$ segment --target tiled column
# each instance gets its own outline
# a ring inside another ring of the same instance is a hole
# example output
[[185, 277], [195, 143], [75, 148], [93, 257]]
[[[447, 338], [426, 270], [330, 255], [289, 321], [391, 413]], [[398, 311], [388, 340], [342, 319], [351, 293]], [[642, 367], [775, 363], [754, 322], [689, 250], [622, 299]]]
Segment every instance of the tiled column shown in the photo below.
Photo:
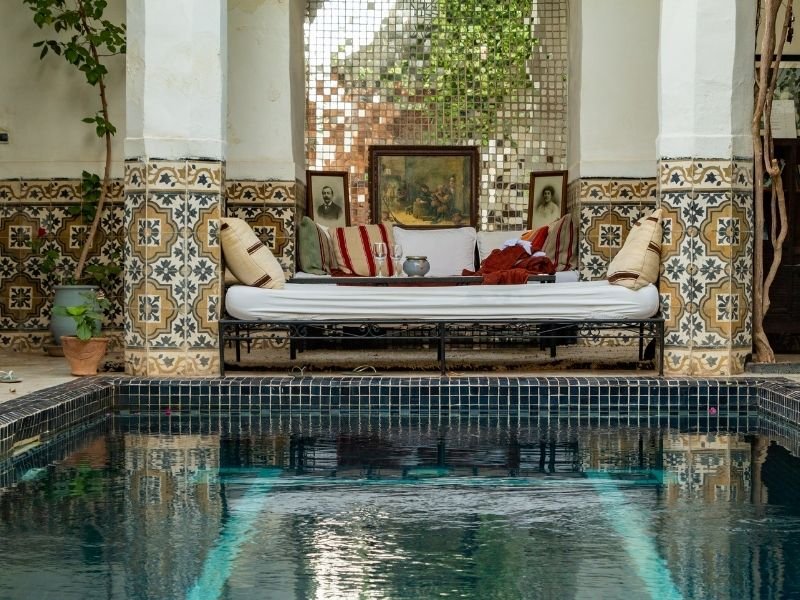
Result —
[[751, 320], [753, 242], [752, 142], [749, 131], [752, 113], [754, 18], [752, 3], [746, 0], [713, 0], [699, 3], [694, 0], [667, 0], [662, 3], [660, 38], [659, 200], [664, 212], [664, 238], [660, 284], [663, 310], [667, 319], [665, 368], [668, 373], [694, 375], [727, 375], [741, 373], [752, 343]]
[[222, 290], [220, 265], [221, 259], [217, 233], [223, 208], [226, 95], [226, 0], [128, 0], [127, 119], [125, 194], [125, 316], [126, 372], [141, 375], [213, 375], [219, 373], [218, 346], [218, 323]]

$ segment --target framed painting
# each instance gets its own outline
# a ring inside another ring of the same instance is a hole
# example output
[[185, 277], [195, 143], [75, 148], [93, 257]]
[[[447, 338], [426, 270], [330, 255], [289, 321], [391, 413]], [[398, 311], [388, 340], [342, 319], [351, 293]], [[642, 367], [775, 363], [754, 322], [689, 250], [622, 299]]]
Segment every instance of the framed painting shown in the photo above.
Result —
[[407, 228], [440, 228], [466, 226], [476, 226], [478, 215], [478, 148], [474, 146], [388, 146], [369, 147], [369, 170], [370, 194], [373, 223], [388, 221]]
[[566, 205], [567, 181], [567, 171], [547, 171], [543, 172], [532, 172], [530, 176], [527, 227], [533, 231], [558, 219], [565, 213]]
[[308, 170], [306, 174], [307, 214], [316, 222], [329, 227], [335, 227], [350, 226], [350, 221], [348, 175], [347, 171], [314, 171]]

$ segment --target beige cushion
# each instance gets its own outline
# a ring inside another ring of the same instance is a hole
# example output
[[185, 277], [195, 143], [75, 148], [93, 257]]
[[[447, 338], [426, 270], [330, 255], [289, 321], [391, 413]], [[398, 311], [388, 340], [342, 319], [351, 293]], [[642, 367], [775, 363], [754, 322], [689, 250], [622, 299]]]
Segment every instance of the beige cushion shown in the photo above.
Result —
[[236, 277], [230, 270], [229, 268], [224, 268], [224, 277], [223, 281], [225, 286], [236, 285], [241, 285], [241, 283]]
[[[347, 274], [363, 276], [377, 276], [377, 267], [371, 249], [371, 243], [381, 241], [387, 244], [387, 255], [393, 242], [392, 227], [382, 223], [377, 225], [364, 225], [345, 227], [339, 227], [330, 229], [338, 266], [340, 270]], [[383, 274], [393, 275], [393, 267], [391, 259], [387, 257], [383, 265]]]
[[257, 236], [248, 223], [241, 219], [235, 218], [221, 218], [220, 239], [225, 260], [229, 269], [238, 280], [245, 285], [274, 289], [283, 287], [285, 283], [285, 277], [281, 266], [270, 250]]
[[613, 284], [620, 285], [635, 290], [639, 289], [658, 280], [660, 265], [660, 252], [662, 240], [662, 211], [659, 209], [635, 222], [622, 247], [609, 265], [608, 272], [608, 281]]

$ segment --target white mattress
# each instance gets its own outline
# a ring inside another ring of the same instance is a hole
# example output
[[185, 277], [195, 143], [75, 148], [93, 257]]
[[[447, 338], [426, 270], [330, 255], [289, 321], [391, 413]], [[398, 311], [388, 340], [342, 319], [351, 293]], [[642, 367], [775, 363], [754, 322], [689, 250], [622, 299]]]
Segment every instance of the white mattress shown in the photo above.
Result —
[[297, 320], [356, 319], [363, 318], [397, 320], [409, 317], [417, 319], [454, 319], [527, 318], [581, 320], [592, 319], [644, 318], [655, 315], [659, 306], [658, 290], [653, 284], [636, 291], [604, 281], [552, 284], [492, 285], [426, 287], [384, 287], [323, 284], [286, 284], [285, 288], [274, 290], [242, 286], [230, 286], [226, 294], [226, 310], [232, 317], [243, 320]]

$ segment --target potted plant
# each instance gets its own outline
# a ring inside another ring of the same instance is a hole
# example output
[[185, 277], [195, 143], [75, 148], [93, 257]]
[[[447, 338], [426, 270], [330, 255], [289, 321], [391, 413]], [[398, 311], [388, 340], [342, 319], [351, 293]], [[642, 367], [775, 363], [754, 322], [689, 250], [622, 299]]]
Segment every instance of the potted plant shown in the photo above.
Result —
[[99, 336], [101, 326], [104, 313], [110, 308], [110, 303], [101, 292], [88, 291], [81, 294], [84, 298], [83, 303], [67, 306], [54, 306], [54, 314], [67, 317], [74, 321], [76, 332], [75, 336], [63, 335], [61, 339], [64, 355], [68, 361], [73, 375], [84, 376], [97, 374], [99, 364], [105, 355], [109, 338]]
[[[109, 58], [126, 53], [126, 29], [124, 24], [116, 24], [103, 17], [108, 0], [21, 0], [34, 12], [33, 21], [39, 28], [52, 27], [55, 38], [35, 42], [34, 47], [40, 48], [40, 58], [44, 59], [51, 52], [63, 58], [85, 75], [86, 82], [97, 89], [101, 108], [82, 120], [94, 126], [97, 136], [105, 141], [104, 173], [102, 179], [98, 175], [83, 171], [81, 179], [81, 204], [68, 208], [72, 216], [80, 215], [88, 226], [80, 256], [71, 273], [65, 276], [62, 271], [71, 269], [69, 262], [60, 258], [57, 244], [53, 243], [44, 248], [47, 232], [40, 228], [39, 236], [31, 241], [31, 246], [44, 251], [43, 273], [62, 272], [55, 290], [54, 306], [73, 305], [80, 299], [76, 296], [94, 288], [60, 289], [64, 286], [85, 284], [94, 285], [107, 283], [109, 278], [117, 275], [121, 271], [113, 256], [110, 265], [89, 259], [111, 183], [112, 145], [111, 139], [117, 130], [110, 120], [105, 77], [109, 73], [105, 63]], [[56, 320], [50, 327], [57, 344], [64, 333], [72, 333], [70, 321]]]

